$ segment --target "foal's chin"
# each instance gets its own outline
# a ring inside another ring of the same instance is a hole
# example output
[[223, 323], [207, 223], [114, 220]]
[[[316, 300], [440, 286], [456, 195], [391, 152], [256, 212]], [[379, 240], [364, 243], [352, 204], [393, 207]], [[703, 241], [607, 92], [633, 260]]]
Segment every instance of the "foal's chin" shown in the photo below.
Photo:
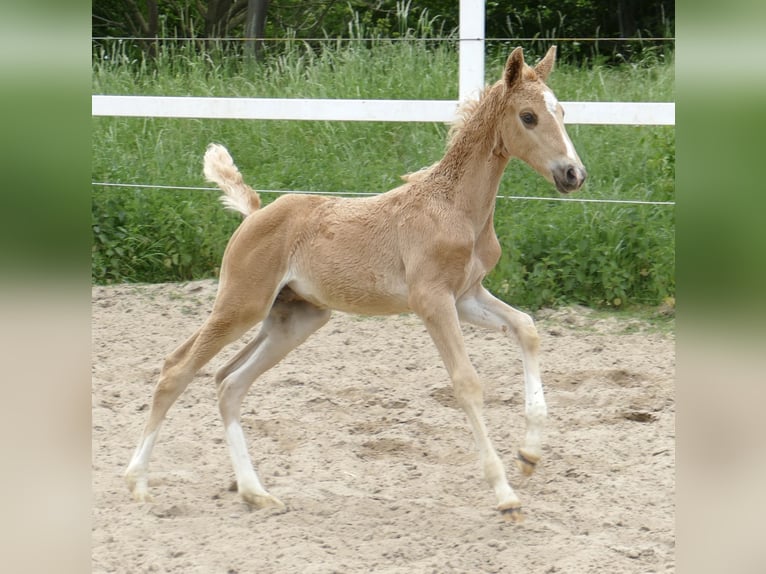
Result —
[[580, 181], [576, 183], [570, 183], [566, 181], [562, 180], [555, 176], [553, 182], [556, 188], [560, 193], [565, 195], [578, 191], [583, 186], [584, 180]]
[[567, 195], [574, 192], [578, 190], [582, 186], [575, 186], [559, 185], [557, 182], [556, 187], [556, 188], [558, 192], [564, 195]]
[[559, 193], [566, 195], [577, 191], [582, 188], [585, 178], [581, 178], [577, 177], [573, 178], [568, 178], [565, 176], [561, 176], [552, 170], [551, 171], [545, 172], [539, 171], [540, 174], [550, 183], [554, 186]]

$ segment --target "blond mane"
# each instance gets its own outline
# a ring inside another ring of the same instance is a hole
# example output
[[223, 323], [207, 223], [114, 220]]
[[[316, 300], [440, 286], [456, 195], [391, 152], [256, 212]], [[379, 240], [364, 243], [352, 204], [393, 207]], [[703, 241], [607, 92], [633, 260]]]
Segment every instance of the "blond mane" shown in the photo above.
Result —
[[[502, 83], [499, 82], [493, 85], [487, 84], [480, 92], [478, 98], [467, 99], [460, 103], [456, 111], [456, 118], [451, 122], [447, 137], [445, 151], [449, 151], [456, 144], [460, 135], [464, 133], [466, 127], [476, 115], [477, 110], [484, 108], [488, 110], [492, 108], [488, 95], [493, 92], [494, 88]], [[421, 181], [427, 177], [440, 162], [438, 161], [433, 164], [416, 171], [400, 176], [403, 181], [410, 182]], [[521, 74], [525, 81], [535, 81], [540, 77], [535, 69], [525, 65], [521, 72]], [[484, 129], [490, 129], [491, 122], [484, 122]], [[494, 108], [494, 113], [500, 113], [500, 109]]]
[[489, 91], [492, 86], [486, 85], [479, 95], [478, 99], [468, 99], [460, 103], [456, 111], [456, 117], [451, 124], [447, 136], [447, 141], [446, 148], [450, 149], [466, 125], [475, 114], [480, 105], [484, 100]]
[[[478, 98], [474, 99], [467, 99], [460, 103], [456, 111], [456, 118], [451, 122], [446, 141], [446, 150], [450, 150], [457, 138], [462, 132], [465, 126], [475, 114], [492, 86], [487, 84], [480, 93]], [[400, 176], [403, 181], [408, 182], [413, 182], [420, 181], [427, 177], [439, 163], [438, 161], [428, 166], [424, 167], [416, 171], [405, 174]]]

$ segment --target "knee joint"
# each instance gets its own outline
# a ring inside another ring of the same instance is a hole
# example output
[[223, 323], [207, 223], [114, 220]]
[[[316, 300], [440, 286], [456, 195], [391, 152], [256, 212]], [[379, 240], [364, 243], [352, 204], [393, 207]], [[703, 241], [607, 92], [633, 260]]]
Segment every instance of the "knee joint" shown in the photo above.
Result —
[[522, 320], [520, 321], [516, 331], [517, 336], [522, 344], [528, 346], [536, 348], [539, 344], [539, 335], [533, 319], [528, 315], [524, 314]]
[[479, 379], [475, 372], [469, 373], [456, 373], [453, 377], [453, 386], [456, 399], [461, 406], [479, 403], [483, 400], [483, 389]]

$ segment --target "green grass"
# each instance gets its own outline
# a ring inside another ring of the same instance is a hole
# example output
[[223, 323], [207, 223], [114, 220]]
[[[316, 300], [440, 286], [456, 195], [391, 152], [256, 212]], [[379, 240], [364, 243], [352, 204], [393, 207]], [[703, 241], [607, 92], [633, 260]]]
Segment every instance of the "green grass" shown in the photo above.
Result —
[[[259, 189], [383, 192], [399, 184], [399, 175], [432, 163], [442, 157], [447, 127], [439, 124], [159, 119], [93, 117], [92, 181], [202, 187], [201, 158], [209, 141], [227, 145], [248, 182]], [[674, 294], [674, 207], [639, 206], [500, 200], [497, 207], [496, 226], [505, 254], [485, 283], [497, 295], [526, 309], [575, 302], [597, 307], [656, 305]], [[363, 46], [353, 43], [305, 50], [299, 42], [264, 62], [245, 61], [219, 47], [204, 55], [170, 43], [154, 62], [130, 62], [122, 49], [94, 53], [93, 93], [270, 97], [453, 99], [457, 98], [457, 56], [451, 43], [431, 44], [414, 39], [410, 42], [375, 41]], [[93, 187], [93, 281], [97, 283], [174, 281], [215, 276], [227, 240], [240, 218], [219, 208], [216, 192]], [[590, 198], [673, 200], [675, 139], [673, 127], [573, 126], [568, 131], [589, 171], [589, 180], [579, 195]], [[549, 82], [561, 100], [606, 101], [673, 101], [674, 73], [672, 60], [610, 66], [559, 66]], [[557, 196], [553, 188], [523, 163], [513, 161], [506, 172], [499, 195]], [[487, 61], [487, 81], [500, 77], [504, 56]]]

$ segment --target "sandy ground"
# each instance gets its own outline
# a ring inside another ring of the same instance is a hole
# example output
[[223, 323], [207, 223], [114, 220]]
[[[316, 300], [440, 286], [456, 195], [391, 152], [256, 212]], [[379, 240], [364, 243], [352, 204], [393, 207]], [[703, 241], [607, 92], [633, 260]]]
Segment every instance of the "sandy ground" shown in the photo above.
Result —
[[312, 338], [254, 384], [243, 406], [243, 424], [257, 469], [268, 489], [287, 504], [287, 510], [250, 511], [229, 488], [233, 475], [217, 409], [212, 373], [252, 335], [231, 346], [205, 368], [169, 413], [149, 468], [153, 502], [133, 503], [121, 476], [141, 432], [162, 358], [199, 326], [212, 306], [216, 284], [207, 281], [169, 285], [94, 287], [92, 291], [92, 564], [94, 572], [306, 573], [353, 572], [400, 573], [438, 572], [591, 573], [674, 572], [674, 337], [640, 321], [571, 308], [535, 314], [542, 339], [542, 369], [550, 415], [542, 462], [532, 477], [524, 481], [512, 462], [523, 432], [523, 381], [517, 344], [499, 335], [464, 327], [468, 350], [485, 383], [486, 417], [490, 434], [524, 505], [526, 520], [521, 524], [505, 523], [494, 509], [494, 496], [483, 480], [467, 422], [453, 400], [447, 375], [423, 326], [415, 317], [361, 318], [338, 314]]

